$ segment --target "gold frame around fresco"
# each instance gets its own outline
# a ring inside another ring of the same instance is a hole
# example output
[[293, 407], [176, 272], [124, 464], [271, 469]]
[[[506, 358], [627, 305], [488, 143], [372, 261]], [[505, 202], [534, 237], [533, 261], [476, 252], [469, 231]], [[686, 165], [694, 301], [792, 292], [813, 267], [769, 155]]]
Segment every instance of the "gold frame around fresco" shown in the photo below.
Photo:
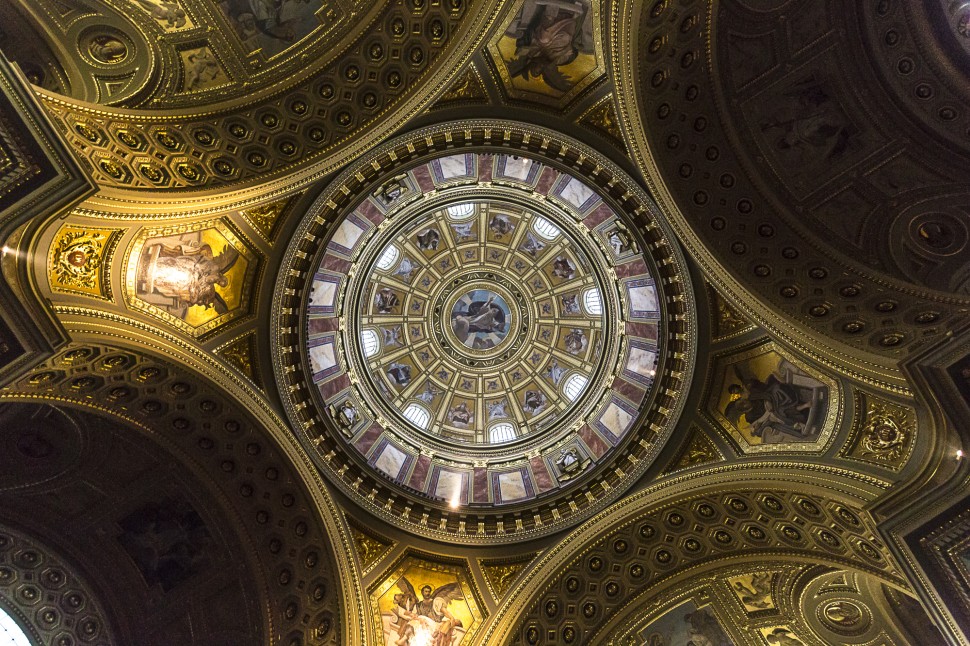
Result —
[[474, 637], [484, 624], [482, 596], [474, 583], [466, 561], [433, 561], [424, 556], [411, 552], [406, 552], [396, 563], [387, 570], [378, 583], [368, 589], [368, 600], [371, 607], [374, 636], [383, 642], [384, 629], [380, 604], [380, 598], [393, 588], [401, 577], [411, 568], [422, 568], [429, 571], [455, 577], [459, 584], [473, 619], [473, 624], [469, 626], [462, 641], [454, 646], [467, 646], [475, 642]]
[[[838, 381], [823, 372], [818, 367], [813, 367], [794, 357], [773, 341], [766, 340], [747, 347], [737, 347], [723, 351], [714, 356], [711, 362], [712, 368], [704, 398], [704, 414], [720, 429], [731, 437], [744, 454], [788, 452], [820, 452], [824, 451], [842, 420], [845, 400], [844, 393]], [[817, 439], [810, 442], [792, 442], [765, 444], [750, 444], [738, 429], [726, 419], [717, 405], [724, 387], [725, 371], [729, 365], [754, 358], [773, 351], [784, 359], [828, 387], [830, 394], [828, 408]]]
[[500, 49], [499, 43], [505, 37], [507, 28], [523, 5], [524, 0], [518, 0], [501, 27], [489, 41], [487, 47], [493, 72], [498, 74], [505, 93], [512, 99], [527, 100], [550, 105], [565, 106], [575, 99], [596, 81], [607, 74], [602, 38], [602, 31], [599, 27], [602, 19], [601, 0], [589, 0], [592, 13], [594, 26], [593, 33], [595, 66], [584, 77], [580, 78], [570, 90], [557, 98], [553, 96], [534, 91], [516, 88]]
[[[243, 234], [234, 228], [231, 223], [223, 219], [216, 219], [162, 227], [146, 228], [139, 232], [135, 240], [126, 252], [124, 260], [125, 265], [124, 299], [131, 309], [149, 314], [197, 338], [202, 337], [233, 321], [249, 313], [255, 280], [258, 270], [260, 257], [245, 241]], [[183, 320], [140, 298], [137, 292], [137, 281], [138, 265], [145, 245], [150, 239], [203, 231], [209, 229], [215, 229], [248, 263], [239, 296], [239, 306], [198, 326], [194, 326]]]

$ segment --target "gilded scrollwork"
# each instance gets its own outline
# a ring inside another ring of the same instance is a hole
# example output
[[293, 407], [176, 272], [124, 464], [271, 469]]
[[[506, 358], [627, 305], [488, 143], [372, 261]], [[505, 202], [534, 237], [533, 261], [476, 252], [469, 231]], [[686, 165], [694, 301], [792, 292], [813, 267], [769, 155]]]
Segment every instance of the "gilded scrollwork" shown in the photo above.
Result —
[[50, 252], [49, 267], [49, 280], [52, 290], [57, 292], [76, 293], [102, 298], [106, 300], [111, 300], [111, 286], [108, 271], [110, 267], [110, 257], [122, 233], [121, 230], [66, 225], [59, 230]]
[[856, 398], [856, 408], [862, 415], [843, 455], [850, 459], [877, 465], [896, 471], [900, 470], [904, 465], [911, 452], [916, 431], [916, 423], [915, 412], [912, 408], [886, 400], [871, 394], [859, 394]]

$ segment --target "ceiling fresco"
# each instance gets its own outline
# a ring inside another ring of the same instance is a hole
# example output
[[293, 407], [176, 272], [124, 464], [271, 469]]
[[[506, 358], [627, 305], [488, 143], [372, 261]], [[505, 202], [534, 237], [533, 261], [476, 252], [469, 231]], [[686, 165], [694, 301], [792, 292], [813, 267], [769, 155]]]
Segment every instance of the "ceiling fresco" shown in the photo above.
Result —
[[0, 604], [37, 643], [386, 646], [832, 646], [970, 646], [970, 431], [969, 225], [966, 203], [970, 165], [966, 6], [945, 2], [786, 0], [7, 0], [0, 10]]

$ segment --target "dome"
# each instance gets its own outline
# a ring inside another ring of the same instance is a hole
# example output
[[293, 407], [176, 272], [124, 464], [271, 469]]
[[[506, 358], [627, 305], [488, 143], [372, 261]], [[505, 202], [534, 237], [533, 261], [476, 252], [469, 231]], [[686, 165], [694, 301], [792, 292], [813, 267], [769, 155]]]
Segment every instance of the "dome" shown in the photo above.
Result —
[[[621, 175], [606, 159], [597, 159], [600, 175], [592, 179], [576, 169], [536, 152], [483, 146], [429, 152], [405, 165], [385, 153], [389, 168], [363, 185], [360, 170], [352, 169], [318, 200], [317, 206], [333, 209], [335, 193], [347, 202], [332, 215], [310, 210], [289, 254], [295, 264], [307, 259], [306, 281], [280, 302], [281, 311], [299, 313], [299, 342], [284, 349], [293, 359], [280, 365], [284, 379], [294, 380], [292, 410], [322, 459], [323, 470], [397, 524], [425, 533], [508, 536], [525, 523], [502, 516], [538, 504], [558, 505], [547, 526], [540, 511], [537, 532], [547, 531], [602, 504], [648, 464], [665, 440], [680, 402], [672, 397], [683, 381], [686, 353], [688, 306], [678, 287], [685, 278], [657, 220], [644, 231], [633, 227], [628, 204], [619, 204], [599, 187], [609, 169], [615, 186]], [[613, 479], [595, 495], [580, 490], [606, 478]], [[667, 380], [662, 408], [658, 401], [658, 380]], [[356, 185], [352, 197], [343, 181], [349, 177]], [[676, 290], [678, 297], [669, 302], [663, 289]], [[374, 168], [374, 160], [363, 160], [358, 168]], [[305, 377], [308, 391], [304, 399], [299, 385]], [[661, 265], [670, 276], [661, 281]]]

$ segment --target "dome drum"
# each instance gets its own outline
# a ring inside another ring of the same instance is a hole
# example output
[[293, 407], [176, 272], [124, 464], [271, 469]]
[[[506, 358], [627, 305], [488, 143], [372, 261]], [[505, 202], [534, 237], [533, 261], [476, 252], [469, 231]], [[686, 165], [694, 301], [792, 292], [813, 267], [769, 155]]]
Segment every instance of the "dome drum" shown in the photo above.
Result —
[[[512, 539], [551, 530], [600, 506], [647, 466], [669, 433], [677, 400], [657, 406], [657, 379], [665, 380], [664, 392], [677, 393], [685, 382], [693, 338], [693, 311], [682, 263], [640, 191], [627, 179], [620, 204], [597, 191], [619, 189], [620, 172], [590, 150], [572, 169], [561, 159], [493, 145], [435, 151], [403, 163], [409, 137], [393, 142], [360, 164], [370, 172], [381, 165], [381, 174], [364, 186], [353, 168], [316, 202], [286, 259], [311, 279], [301, 284], [284, 281], [276, 311], [296, 313], [298, 336], [281, 323], [279, 382], [292, 384], [287, 409], [317, 448], [322, 470], [381, 517], [415, 532], [473, 542], [489, 535]], [[582, 166], [596, 158], [596, 176]]]

